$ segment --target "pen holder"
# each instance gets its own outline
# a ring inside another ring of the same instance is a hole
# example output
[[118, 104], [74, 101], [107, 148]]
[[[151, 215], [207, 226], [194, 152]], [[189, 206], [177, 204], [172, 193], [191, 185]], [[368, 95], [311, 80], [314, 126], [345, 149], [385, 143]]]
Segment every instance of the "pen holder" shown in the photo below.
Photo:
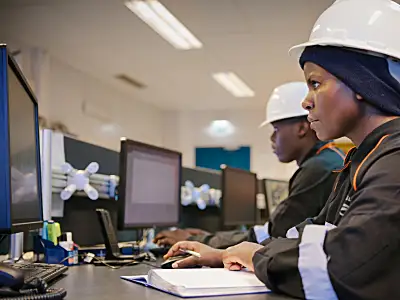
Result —
[[54, 243], [48, 240], [40, 239], [40, 241], [43, 247], [44, 251], [45, 258], [45, 262], [49, 264], [62, 264], [66, 266], [71, 266], [79, 264], [78, 255], [78, 250], [75, 246], [73, 250], [67, 250], [59, 245], [54, 245]]

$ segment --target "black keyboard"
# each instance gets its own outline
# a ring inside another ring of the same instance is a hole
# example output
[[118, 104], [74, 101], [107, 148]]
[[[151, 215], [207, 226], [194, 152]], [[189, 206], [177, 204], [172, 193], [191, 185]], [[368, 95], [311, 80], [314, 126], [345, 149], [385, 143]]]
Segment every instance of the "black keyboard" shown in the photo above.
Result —
[[39, 263], [13, 263], [8, 266], [15, 268], [24, 272], [25, 276], [25, 282], [28, 283], [34, 278], [40, 278], [48, 283], [59, 277], [67, 271], [69, 267], [62, 265], [51, 264]]

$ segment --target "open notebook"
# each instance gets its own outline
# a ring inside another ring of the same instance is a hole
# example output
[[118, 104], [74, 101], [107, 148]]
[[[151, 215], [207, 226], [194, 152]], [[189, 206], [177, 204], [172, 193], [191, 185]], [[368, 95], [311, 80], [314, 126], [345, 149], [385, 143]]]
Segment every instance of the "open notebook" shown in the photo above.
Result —
[[168, 293], [177, 296], [185, 298], [194, 297], [218, 296], [263, 293], [270, 292], [265, 286], [253, 273], [245, 271], [231, 271], [221, 268], [202, 268], [200, 269], [153, 269], [149, 271], [148, 275], [138, 276], [121, 276], [122, 279], [130, 281]]

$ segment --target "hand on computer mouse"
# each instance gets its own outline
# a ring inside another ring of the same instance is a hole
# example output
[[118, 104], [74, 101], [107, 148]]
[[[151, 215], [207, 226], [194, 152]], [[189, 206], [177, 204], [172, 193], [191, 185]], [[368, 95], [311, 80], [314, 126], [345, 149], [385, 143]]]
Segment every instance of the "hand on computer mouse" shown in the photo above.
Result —
[[215, 249], [206, 245], [197, 242], [183, 241], [184, 242], [179, 242], [173, 245], [168, 252], [164, 257], [165, 260], [171, 257], [182, 255], [182, 250], [190, 250], [199, 253], [201, 257], [191, 256], [179, 261], [175, 262], [172, 266], [172, 268], [184, 268], [198, 265], [212, 267], [223, 267], [222, 256], [223, 250]]
[[154, 240], [154, 243], [156, 243], [159, 245], [172, 245], [180, 241], [184, 241], [188, 239], [192, 234], [185, 230], [179, 229], [175, 229], [177, 230], [164, 230], [157, 234]]
[[243, 242], [239, 244], [231, 247], [230, 247], [223, 251], [223, 255], [222, 253], [224, 267], [230, 270], [235, 271], [243, 269], [241, 268], [246, 268], [253, 272], [254, 272], [254, 266], [252, 261], [255, 253], [263, 247], [262, 245], [254, 243], [247, 242]]

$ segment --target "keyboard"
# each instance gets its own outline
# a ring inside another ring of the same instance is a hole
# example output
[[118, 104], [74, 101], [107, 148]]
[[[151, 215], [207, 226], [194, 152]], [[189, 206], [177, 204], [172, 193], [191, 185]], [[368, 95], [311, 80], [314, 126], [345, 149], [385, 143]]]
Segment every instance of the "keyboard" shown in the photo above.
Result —
[[40, 278], [48, 283], [59, 277], [67, 271], [69, 267], [62, 265], [51, 264], [39, 263], [13, 263], [9, 265], [9, 266], [22, 271], [25, 273], [25, 282], [28, 283], [34, 278]]

